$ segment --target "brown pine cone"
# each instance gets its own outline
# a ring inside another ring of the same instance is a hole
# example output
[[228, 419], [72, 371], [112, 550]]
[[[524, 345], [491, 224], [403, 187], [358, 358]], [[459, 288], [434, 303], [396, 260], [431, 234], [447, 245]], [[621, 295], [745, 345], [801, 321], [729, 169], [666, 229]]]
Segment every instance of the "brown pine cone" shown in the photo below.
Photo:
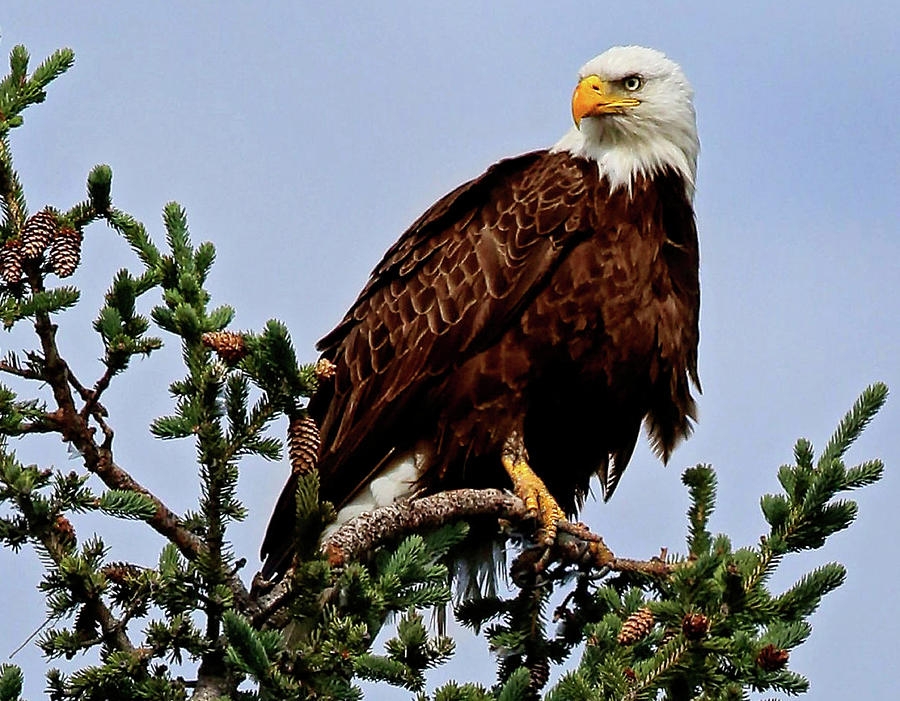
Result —
[[617, 642], [621, 645], [630, 645], [646, 636], [651, 629], [654, 623], [654, 616], [648, 607], [642, 607], [629, 616], [624, 622], [621, 630], [617, 638]]
[[52, 530], [58, 537], [61, 543], [66, 547], [71, 547], [75, 545], [76, 538], [74, 528], [69, 520], [64, 516], [59, 514], [52, 526]]
[[139, 574], [141, 568], [135, 565], [125, 562], [113, 562], [104, 566], [101, 571], [108, 580], [117, 584], [122, 584]]
[[19, 240], [15, 239], [7, 242], [0, 251], [0, 276], [6, 284], [13, 284], [19, 282], [22, 276], [22, 259]]
[[789, 651], [777, 648], [772, 644], [768, 644], [761, 649], [758, 654], [756, 660], [756, 664], [762, 669], [766, 671], [776, 671], [783, 668], [786, 665], [789, 658]]
[[319, 430], [314, 420], [308, 416], [299, 418], [295, 417], [290, 420], [288, 431], [289, 457], [293, 473], [306, 474], [316, 469], [320, 439]]
[[72, 276], [80, 261], [82, 237], [81, 232], [69, 227], [62, 227], [50, 243], [49, 260], [54, 271], [61, 278]]
[[202, 337], [202, 342], [208, 347], [214, 350], [221, 359], [228, 363], [235, 363], [241, 360], [247, 353], [245, 341], [243, 335], [239, 333], [229, 331], [205, 332]]
[[23, 259], [36, 259], [42, 256], [48, 244], [54, 236], [57, 226], [57, 219], [52, 210], [46, 208], [27, 219], [21, 238], [21, 255]]
[[529, 668], [530, 678], [530, 685], [531, 689], [537, 692], [544, 688], [549, 679], [550, 673], [550, 665], [547, 656], [542, 656], [533, 658], [529, 655], [525, 665]]
[[709, 628], [709, 621], [707, 617], [699, 613], [687, 613], [682, 620], [682, 632], [686, 639], [694, 641], [703, 638], [706, 634]]

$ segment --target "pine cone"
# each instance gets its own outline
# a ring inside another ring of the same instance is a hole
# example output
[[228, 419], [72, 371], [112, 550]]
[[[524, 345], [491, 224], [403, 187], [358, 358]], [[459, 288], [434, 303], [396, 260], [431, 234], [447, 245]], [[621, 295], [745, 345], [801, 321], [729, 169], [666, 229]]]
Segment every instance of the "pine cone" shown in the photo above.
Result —
[[83, 236], [80, 231], [67, 226], [60, 229], [50, 244], [49, 260], [54, 271], [61, 278], [67, 277], [73, 274], [80, 261], [81, 245]]
[[314, 420], [307, 415], [301, 418], [295, 417], [290, 420], [288, 431], [289, 457], [293, 473], [306, 474], [316, 469], [320, 440], [319, 430]]
[[141, 568], [135, 565], [125, 562], [113, 562], [103, 567], [102, 572], [106, 579], [116, 584], [123, 584], [138, 574]]
[[790, 653], [786, 650], [777, 648], [772, 644], [768, 644], [759, 651], [756, 660], [756, 664], [762, 669], [766, 671], [776, 671], [783, 668], [787, 663]]
[[13, 284], [19, 282], [22, 276], [22, 259], [19, 240], [15, 239], [7, 242], [0, 251], [0, 275], [7, 284]]
[[202, 337], [202, 342], [208, 347], [214, 350], [221, 359], [227, 363], [235, 363], [241, 360], [247, 353], [245, 341], [243, 335], [239, 333], [227, 331], [205, 332]]
[[56, 232], [57, 224], [56, 216], [51, 209], [45, 208], [28, 219], [21, 237], [21, 256], [25, 259], [36, 259], [41, 257]]
[[707, 617], [699, 613], [687, 613], [682, 620], [682, 632], [686, 639], [693, 641], [703, 638], [706, 634], [709, 628], [709, 621]]
[[334, 377], [336, 370], [336, 364], [325, 358], [320, 358], [316, 363], [314, 370], [315, 376], [319, 381], [332, 379]]
[[59, 514], [52, 526], [52, 530], [58, 537], [61, 543], [66, 547], [70, 547], [74, 546], [76, 538], [74, 528], [69, 520], [64, 516]]
[[546, 656], [534, 657], [529, 655], [526, 661], [526, 666], [528, 667], [530, 675], [530, 686], [533, 691], [538, 692], [547, 684], [550, 674], [550, 666], [549, 661]]
[[621, 645], [630, 645], [646, 636], [654, 625], [654, 616], [648, 607], [642, 607], [629, 616], [624, 622], [621, 630], [617, 638], [617, 642]]

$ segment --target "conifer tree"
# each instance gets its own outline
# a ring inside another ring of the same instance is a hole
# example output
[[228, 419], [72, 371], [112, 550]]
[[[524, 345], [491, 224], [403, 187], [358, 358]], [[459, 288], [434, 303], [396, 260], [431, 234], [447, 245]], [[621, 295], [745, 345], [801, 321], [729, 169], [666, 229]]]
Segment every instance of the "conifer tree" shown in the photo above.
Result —
[[[10, 72], [0, 83], [0, 318], [6, 328], [29, 327], [33, 344], [0, 360], [0, 370], [15, 387], [0, 384], [0, 543], [14, 550], [33, 546], [41, 557], [48, 621], [37, 643], [48, 659], [77, 658], [84, 664], [74, 673], [46, 672], [50, 699], [358, 699], [358, 679], [401, 687], [423, 701], [619, 699], [741, 699], [751, 690], [803, 693], [809, 682], [789, 668], [790, 652], [810, 636], [809, 618], [824, 595], [842, 584], [846, 570], [837, 562], [819, 566], [782, 593], [767, 585], [780, 563], [791, 554], [821, 546], [856, 518], [856, 504], [840, 495], [879, 481], [884, 467], [878, 459], [847, 467], [846, 452], [885, 401], [888, 389], [878, 382], [865, 390], [818, 456], [808, 441], [797, 441], [792, 462], [778, 470], [783, 493], [763, 496], [760, 504], [769, 529], [756, 544], [739, 547], [708, 529], [717, 491], [713, 468], [700, 464], [682, 475], [691, 498], [686, 549], [643, 562], [614, 556], [599, 539], [579, 526], [565, 528], [551, 549], [532, 545], [534, 530], [519, 499], [497, 490], [460, 490], [396, 505], [362, 517], [319, 542], [334, 509], [319, 499], [315, 460], [319, 434], [303, 408], [318, 380], [332, 368], [299, 362], [286, 327], [274, 319], [259, 331], [232, 331], [233, 308], [214, 303], [206, 286], [217, 253], [211, 243], [193, 243], [185, 211], [175, 202], [164, 207], [165, 246], [160, 247], [139, 221], [112, 204], [112, 169], [100, 164], [88, 174], [86, 199], [67, 208], [46, 205], [32, 214], [11, 157], [10, 132], [23, 124], [22, 111], [44, 100], [46, 86], [73, 64], [71, 50], [57, 51], [29, 73], [28, 51], [17, 45], [10, 54]], [[116, 460], [113, 420], [103, 403], [105, 391], [127, 371], [134, 356], [151, 356], [164, 342], [153, 332], [181, 345], [185, 375], [169, 384], [173, 410], [150, 427], [157, 439], [193, 441], [201, 495], [195, 511], [177, 514], [139, 483], [140, 465], [131, 474]], [[448, 562], [467, 533], [469, 519], [500, 516], [519, 539], [509, 594], [465, 598], [455, 608], [457, 619], [486, 636], [498, 662], [497, 682], [490, 688], [459, 679], [426, 694], [426, 672], [451, 657], [456, 643], [426, 622], [425, 613], [451, 603]], [[246, 561], [230, 545], [229, 526], [249, 515], [236, 496], [241, 461], [248, 456], [282, 460], [283, 444], [269, 429], [280, 416], [288, 417], [288, 459], [298, 476], [294, 566], [276, 583], [255, 578], [249, 589], [241, 573]], [[77, 288], [62, 283], [81, 263], [81, 242], [90, 224], [103, 221], [135, 251], [135, 269], [116, 271], [93, 326], [102, 350], [103, 373], [92, 383], [79, 380], [57, 343], [57, 325], [80, 299]], [[69, 516], [85, 512], [141, 521], [167, 541], [153, 567], [111, 560], [101, 536], [77, 533]], [[62, 437], [79, 455], [79, 469], [68, 473], [18, 460], [11, 439], [45, 440], [49, 433]], [[20, 699], [24, 677], [14, 664], [0, 664], [0, 701]], [[394, 631], [380, 651], [372, 644], [386, 624]], [[548, 688], [552, 665], [568, 670]], [[40, 400], [39, 386], [48, 386], [53, 400]], [[550, 611], [551, 598], [563, 591], [562, 603]]]

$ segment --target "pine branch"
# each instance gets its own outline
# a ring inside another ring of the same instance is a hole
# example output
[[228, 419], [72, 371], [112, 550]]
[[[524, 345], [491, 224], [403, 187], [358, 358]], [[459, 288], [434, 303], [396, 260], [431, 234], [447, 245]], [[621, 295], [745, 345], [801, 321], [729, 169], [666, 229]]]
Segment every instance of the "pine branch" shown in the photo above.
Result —
[[106, 410], [100, 405], [99, 400], [104, 391], [108, 388], [112, 378], [116, 373], [116, 369], [112, 366], [108, 366], [103, 374], [95, 383], [92, 389], [88, 390], [82, 386], [73, 377], [70, 372], [69, 380], [84, 401], [84, 404], [80, 412], [81, 419], [86, 420], [89, 415], [94, 415], [99, 412], [101, 416], [107, 415]]
[[886, 385], [879, 382], [867, 387], [842, 420], [832, 437], [824, 449], [818, 464], [820, 470], [830, 462], [843, 456], [884, 404], [888, 395], [888, 389]]
[[27, 216], [27, 206], [24, 198], [23, 189], [13, 165], [12, 157], [7, 138], [0, 123], [0, 201], [4, 215], [3, 228], [8, 234], [8, 238], [13, 238], [20, 233]]
[[707, 525], [714, 506], [716, 491], [715, 475], [709, 466], [699, 465], [685, 471], [682, 477], [682, 482], [690, 488], [691, 508], [688, 513], [689, 525], [688, 550], [693, 554], [708, 552], [711, 545], [712, 537], [708, 530]]
[[[82, 456], [86, 469], [98, 475], [110, 489], [137, 492], [150, 500], [155, 508], [155, 514], [146, 520], [153, 528], [173, 542], [186, 557], [193, 560], [205, 550], [201, 541], [180, 524], [180, 519], [154, 495], [141, 485], [127, 472], [114, 462], [110, 441], [99, 446], [94, 439], [94, 434], [86, 419], [76, 407], [70, 388], [73, 376], [60, 354], [56, 340], [56, 325], [51, 322], [47, 313], [41, 312], [35, 315], [34, 328], [41, 344], [43, 359], [43, 378], [51, 388], [59, 410], [60, 432], [64, 439], [71, 441]], [[35, 290], [43, 289], [43, 281], [34, 274], [29, 281]], [[245, 599], [246, 593], [242, 586], [235, 588], [238, 595]]]
[[[41, 525], [43, 519], [39, 515], [34, 503], [29, 495], [22, 494], [16, 501], [30, 532], [37, 538], [46, 554], [58, 568], [64, 567], [71, 554], [72, 544], [75, 540], [74, 530], [69, 522], [64, 519], [65, 528], [47, 528]], [[66, 568], [68, 577], [79, 579], [78, 588], [86, 606], [90, 608], [93, 617], [100, 626], [103, 634], [102, 639], [121, 651], [130, 654], [135, 653], [135, 648], [129, 639], [122, 623], [112, 613], [104, 602], [100, 593], [88, 578], [80, 575], [76, 569]]]
[[44, 378], [51, 388], [60, 411], [60, 432], [65, 440], [71, 441], [81, 455], [87, 469], [98, 476], [111, 489], [138, 492], [154, 504], [155, 514], [146, 520], [149, 525], [178, 546], [179, 550], [190, 559], [196, 558], [203, 549], [199, 539], [184, 528], [176, 514], [148, 490], [137, 482], [130, 474], [114, 462], [111, 445], [97, 445], [92, 429], [77, 409], [70, 388], [70, 373], [67, 365], [60, 355], [56, 341], [56, 327], [44, 313], [35, 318], [34, 326], [42, 346], [44, 362]]
[[42, 380], [41, 376], [30, 369], [11, 364], [9, 361], [3, 360], [5, 361], [0, 361], [0, 372], [4, 372], [8, 374], [31, 380]]

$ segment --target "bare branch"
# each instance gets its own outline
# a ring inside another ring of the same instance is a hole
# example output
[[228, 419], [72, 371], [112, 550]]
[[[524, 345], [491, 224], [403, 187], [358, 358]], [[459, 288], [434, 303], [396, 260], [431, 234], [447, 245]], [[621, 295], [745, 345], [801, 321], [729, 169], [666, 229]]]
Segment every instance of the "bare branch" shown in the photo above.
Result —
[[50, 423], [43, 421], [35, 421], [30, 423], [22, 423], [15, 429], [15, 433], [13, 433], [12, 429], [8, 435], [19, 435], [41, 433], [49, 433], [56, 432], [60, 429]]
[[94, 415], [107, 416], [107, 411], [99, 403], [100, 396], [108, 387], [112, 378], [116, 372], [112, 366], [107, 366], [105, 371], [95, 384], [92, 390], [87, 390], [82, 387], [79, 391], [85, 403], [80, 413], [82, 418], [86, 419], [90, 415]]
[[69, 369], [67, 376], [69, 382], [79, 395], [83, 401], [87, 402], [91, 397], [91, 391], [82, 385], [82, 384]]

